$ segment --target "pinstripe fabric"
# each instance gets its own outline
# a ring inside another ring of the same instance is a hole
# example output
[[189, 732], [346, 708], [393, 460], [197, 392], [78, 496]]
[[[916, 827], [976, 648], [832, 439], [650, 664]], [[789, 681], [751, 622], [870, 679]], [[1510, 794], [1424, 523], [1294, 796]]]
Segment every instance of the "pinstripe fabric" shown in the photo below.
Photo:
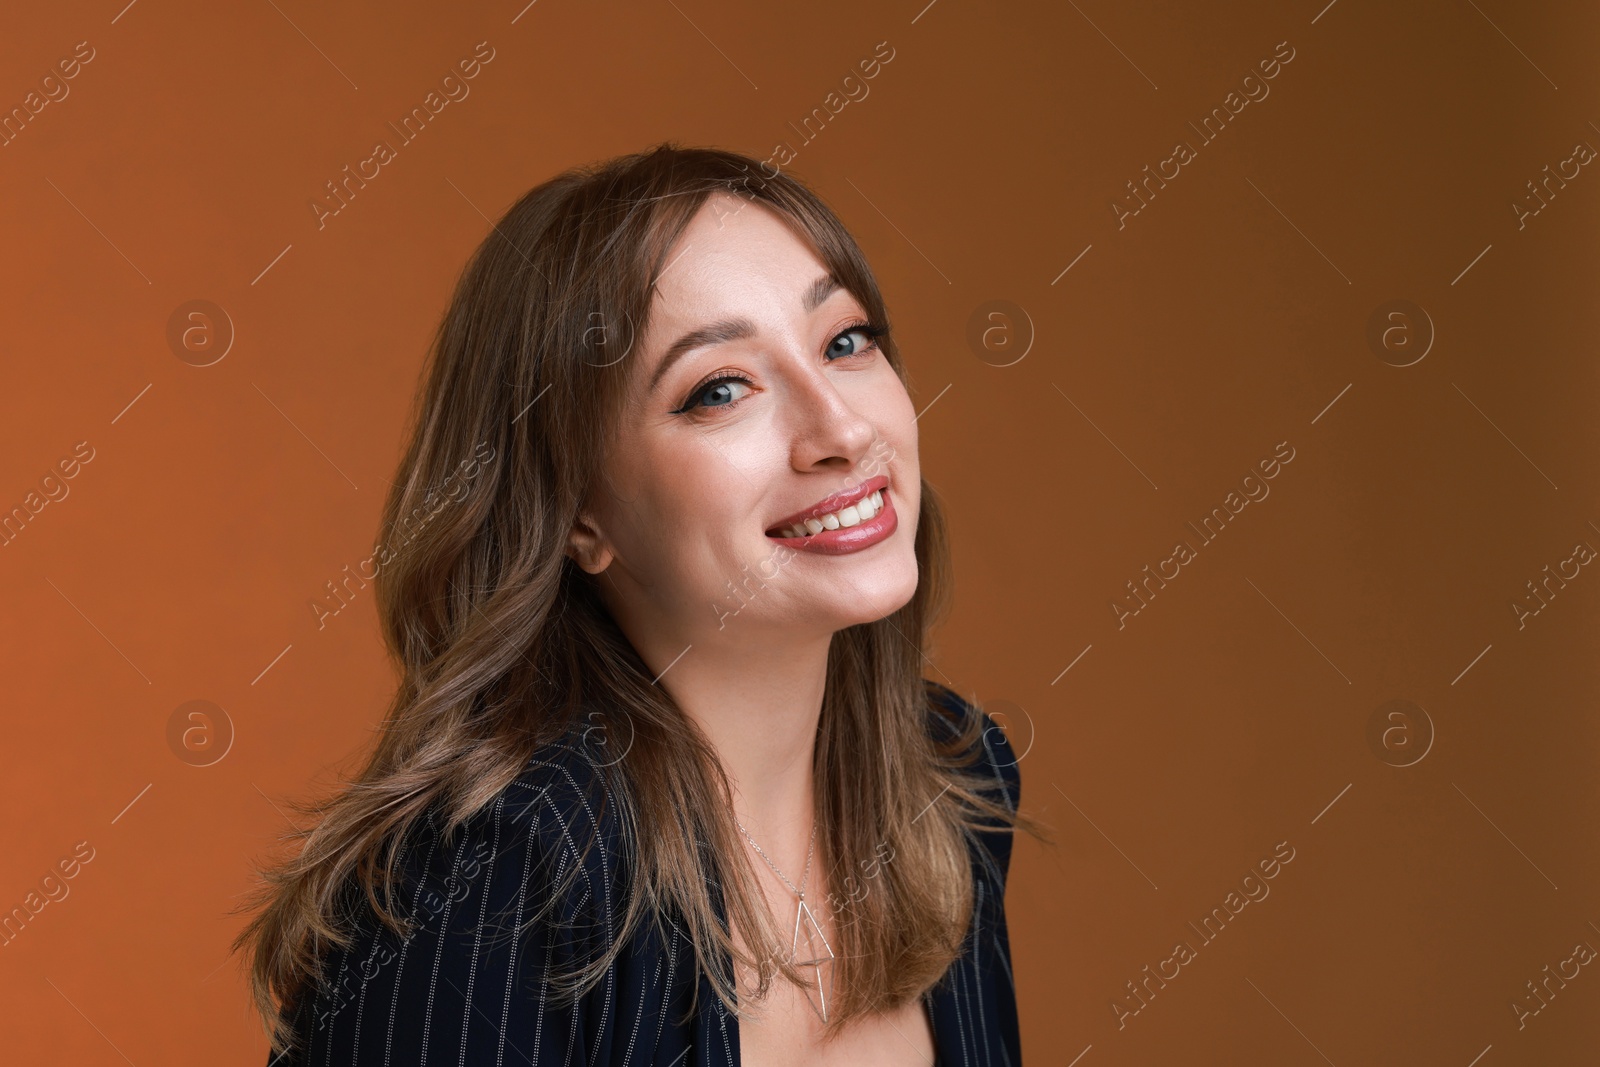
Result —
[[[670, 915], [636, 933], [596, 987], [572, 1004], [558, 1004], [542, 976], [592, 958], [614, 939], [625, 892], [618, 823], [606, 804], [601, 772], [575, 738], [541, 751], [518, 778], [447, 841], [429, 816], [406, 846], [396, 904], [410, 920], [409, 935], [399, 936], [376, 923], [363, 896], [347, 900], [353, 943], [324, 959], [320, 987], [302, 997], [293, 1016], [300, 1049], [269, 1060], [269, 1067], [446, 1065], [480, 1067], [524, 1064], [639, 1067], [735, 1067], [739, 1062], [738, 1020], [721, 1007], [707, 976], [696, 974], [692, 944]], [[926, 995], [940, 1067], [1013, 1067], [1020, 1064], [1020, 1046], [1003, 899], [1011, 836], [982, 833], [972, 845], [975, 914], [961, 955]], [[985, 715], [985, 767], [1014, 806], [1021, 790], [1015, 755], [1003, 733]], [[953, 713], [965, 707], [954, 692], [929, 682], [934, 701]], [[553, 900], [552, 886], [572, 875], [570, 890], [540, 921], [530, 921]], [[930, 709], [930, 731], [950, 730], [948, 719]], [[689, 1013], [690, 995], [698, 988], [699, 1010]]]

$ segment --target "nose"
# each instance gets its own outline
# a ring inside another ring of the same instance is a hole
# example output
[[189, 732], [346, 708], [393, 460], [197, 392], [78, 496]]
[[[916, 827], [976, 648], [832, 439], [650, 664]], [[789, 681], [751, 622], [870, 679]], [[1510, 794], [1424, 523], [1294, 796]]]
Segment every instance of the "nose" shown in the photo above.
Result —
[[800, 368], [790, 376], [786, 416], [790, 432], [791, 463], [795, 470], [805, 472], [831, 468], [845, 474], [854, 469], [871, 447], [877, 436], [875, 424], [852, 404], [852, 398], [838, 388], [826, 368], [802, 359], [789, 364]]

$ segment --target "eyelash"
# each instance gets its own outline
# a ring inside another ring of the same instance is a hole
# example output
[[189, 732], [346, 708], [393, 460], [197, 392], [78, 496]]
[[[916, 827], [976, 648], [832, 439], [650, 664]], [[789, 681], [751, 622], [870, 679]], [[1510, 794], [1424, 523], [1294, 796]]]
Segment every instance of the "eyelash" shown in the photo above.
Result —
[[[830, 362], [857, 357], [880, 350], [879, 342], [888, 332], [888, 328], [881, 324], [862, 320], [848, 325], [829, 338], [829, 345], [842, 336], [859, 331], [869, 336], [869, 343], [857, 351], [828, 361]], [[733, 381], [754, 385], [746, 376], [735, 373], [719, 373], [696, 385], [689, 393], [684, 403], [669, 414], [676, 415], [686, 415], [701, 406], [693, 402], [712, 386]], [[728, 404], [714, 405], [720, 408], [730, 408], [741, 401], [735, 400]]]

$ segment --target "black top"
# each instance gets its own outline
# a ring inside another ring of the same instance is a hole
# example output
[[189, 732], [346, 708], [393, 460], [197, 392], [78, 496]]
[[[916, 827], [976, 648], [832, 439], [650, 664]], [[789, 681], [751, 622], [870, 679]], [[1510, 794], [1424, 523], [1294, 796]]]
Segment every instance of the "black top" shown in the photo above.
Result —
[[[350, 949], [330, 953], [324, 962], [321, 989], [300, 1000], [293, 1016], [301, 1050], [269, 1060], [268, 1067], [554, 1064], [683, 1067], [735, 1067], [740, 1063], [738, 1021], [714, 994], [709, 977], [696, 974], [693, 946], [676, 921], [666, 920], [667, 938], [644, 922], [597, 986], [568, 1008], [549, 1005], [544, 977], [609, 945], [623, 905], [614, 816], [595, 805], [592, 787], [602, 771], [580, 743], [542, 748], [520, 776], [444, 844], [428, 817], [405, 852], [397, 903], [413, 922], [411, 936], [401, 938], [377, 922], [361, 895]], [[971, 847], [975, 914], [960, 956], [924, 999], [932, 1019], [939, 1067], [1011, 1067], [1022, 1062], [1003, 897], [1012, 835], [982, 832]], [[983, 717], [982, 754], [973, 771], [993, 775], [1014, 809], [1021, 791], [1013, 748], [985, 713]], [[516, 938], [509, 935], [549, 896], [540, 889], [576, 866], [577, 880], [558, 911]], [[929, 682], [932, 698], [948, 712], [971, 715], [970, 707], [948, 688]], [[930, 732], [952, 731], [950, 720], [930, 707]], [[697, 1013], [683, 1022], [694, 984], [699, 990]], [[725, 922], [720, 894], [712, 887], [718, 914]]]

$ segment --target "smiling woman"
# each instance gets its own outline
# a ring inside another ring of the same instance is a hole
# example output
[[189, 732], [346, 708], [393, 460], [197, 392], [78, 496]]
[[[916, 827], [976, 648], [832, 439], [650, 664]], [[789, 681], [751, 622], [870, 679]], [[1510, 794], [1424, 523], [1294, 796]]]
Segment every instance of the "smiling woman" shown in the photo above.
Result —
[[[404, 675], [364, 770], [329, 797], [298, 807], [309, 818], [293, 855], [267, 871], [238, 947], [247, 949], [275, 1063], [534, 1062], [712, 1064], [1021, 1062], [1003, 897], [1013, 828], [1039, 829], [1019, 808], [1018, 762], [1002, 731], [978, 707], [922, 676], [930, 631], [948, 600], [949, 559], [939, 504], [920, 474], [915, 413], [882, 298], [859, 247], [821, 199], [786, 174], [751, 187], [752, 159], [726, 151], [665, 146], [554, 177], [518, 200], [464, 271], [437, 333], [409, 447], [384, 512], [387, 528], [482, 441], [504, 459], [374, 580], [384, 635]], [[761, 594], [709, 613], [756, 567]], [[640, 324], [621, 356], [601, 323]]]

